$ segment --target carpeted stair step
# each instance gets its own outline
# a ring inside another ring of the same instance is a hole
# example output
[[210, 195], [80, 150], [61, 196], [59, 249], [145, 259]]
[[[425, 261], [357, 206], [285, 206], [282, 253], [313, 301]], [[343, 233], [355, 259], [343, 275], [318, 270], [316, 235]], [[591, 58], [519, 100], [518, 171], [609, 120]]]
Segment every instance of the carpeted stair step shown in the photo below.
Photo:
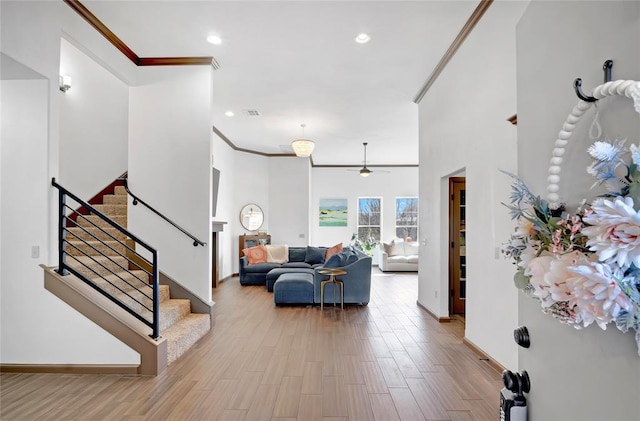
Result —
[[66, 251], [69, 255], [80, 256], [117, 256], [115, 255], [125, 256], [127, 249], [124, 243], [122, 243], [115, 241], [107, 241], [103, 242], [97, 241], [90, 241], [74, 240], [72, 241], [66, 241], [68, 246]]
[[167, 339], [167, 357], [169, 365], [176, 360], [210, 330], [211, 326], [210, 321], [210, 316], [207, 314], [193, 314], [193, 313], [177, 322], [167, 329], [161, 332], [162, 336]]
[[[121, 292], [115, 295], [116, 298], [132, 310], [151, 322], [153, 318], [152, 313], [153, 307], [152, 290], [149, 288], [141, 291], [133, 290], [128, 290], [126, 294]], [[160, 285], [159, 293], [160, 295], [160, 329], [166, 328], [189, 312], [190, 303], [187, 303], [187, 308], [185, 309], [185, 303], [170, 303], [175, 300], [169, 299], [169, 287], [165, 285]]]
[[[187, 299], [174, 299], [166, 298], [160, 302], [160, 328], [161, 332], [169, 328], [176, 323], [190, 315], [190, 301]], [[120, 293], [115, 296], [131, 309], [147, 318], [150, 322], [152, 320], [151, 311], [153, 305], [151, 295], [151, 289], [143, 292], [132, 290], [127, 291], [128, 294]]]
[[109, 257], [97, 256], [93, 257], [87, 256], [67, 256], [67, 264], [73, 267], [83, 275], [89, 278], [93, 278], [99, 275], [105, 276], [125, 270], [128, 268], [128, 262], [126, 258], [122, 257]]
[[[100, 228], [108, 227], [112, 227], [112, 225], [95, 215], [83, 215], [82, 217], [78, 217], [77, 223], [83, 227], [102, 227]], [[117, 215], [115, 216], [110, 216], [110, 220], [111, 219], [125, 229], [127, 226], [127, 215]]]
[[123, 204], [97, 204], [93, 206], [96, 210], [107, 216], [111, 217], [121, 215], [127, 215], [127, 203]]
[[97, 276], [90, 278], [93, 282], [111, 294], [116, 295], [124, 291], [128, 291], [137, 289], [141, 290], [150, 295], [152, 290], [151, 286], [148, 281], [148, 276], [145, 271], [136, 270], [134, 271], [120, 271], [114, 274], [105, 275], [104, 277]]
[[93, 227], [73, 227], [67, 228], [67, 232], [66, 239], [70, 241], [80, 239], [90, 241], [102, 240], [103, 241], [122, 241], [127, 238], [125, 234], [110, 226], [110, 227], [101, 228]]
[[104, 195], [103, 198], [103, 204], [107, 205], [114, 204], [126, 205], [128, 203], [127, 200], [127, 195], [125, 194], [111, 194], [109, 195]]
[[127, 193], [125, 187], [123, 186], [115, 186], [114, 191], [114, 195], [117, 196], [122, 196], [127, 197]]
[[169, 328], [176, 323], [190, 315], [190, 301], [187, 299], [170, 299], [160, 303], [160, 326], [161, 332]]

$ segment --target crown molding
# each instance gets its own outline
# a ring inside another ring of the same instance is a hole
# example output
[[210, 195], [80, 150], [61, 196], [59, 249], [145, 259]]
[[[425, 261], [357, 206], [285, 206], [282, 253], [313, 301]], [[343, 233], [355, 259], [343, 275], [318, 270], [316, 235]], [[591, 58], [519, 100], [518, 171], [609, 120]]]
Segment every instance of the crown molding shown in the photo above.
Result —
[[493, 0], [481, 0], [476, 8], [458, 34], [450, 46], [434, 69], [422, 88], [413, 100], [414, 103], [419, 104], [426, 93], [437, 79], [441, 73], [467, 37], [493, 2]]
[[[212, 131], [232, 149], [236, 151], [268, 157], [288, 157], [299, 158], [294, 154], [289, 154], [279, 153], [277, 154], [269, 153], [238, 147], [216, 127], [212, 125]], [[312, 156], [309, 157], [312, 168], [352, 168], [356, 167], [358, 168], [362, 167], [362, 164], [355, 164], [351, 165], [347, 164], [315, 164]], [[387, 167], [391, 168], [408, 167], [419, 167], [419, 164], [382, 164], [378, 165], [367, 165], [367, 167], [374, 168], [378, 168]]]
[[194, 65], [212, 65], [216, 60], [212, 57], [140, 57], [118, 37], [101, 21], [78, 0], [62, 0], [84, 19], [130, 60], [137, 66], [162, 66], [171, 65], [175, 66]]

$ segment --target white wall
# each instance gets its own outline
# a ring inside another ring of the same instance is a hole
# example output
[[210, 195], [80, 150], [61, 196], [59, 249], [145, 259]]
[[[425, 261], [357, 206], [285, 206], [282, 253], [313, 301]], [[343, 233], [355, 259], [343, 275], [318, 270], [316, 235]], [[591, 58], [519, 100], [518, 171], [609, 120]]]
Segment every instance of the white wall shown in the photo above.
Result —
[[[595, 1], [591, 2], [533, 2], [518, 25], [517, 39], [518, 43], [518, 162], [520, 174], [534, 193], [544, 195], [549, 161], [555, 140], [562, 124], [578, 100], [571, 85], [576, 77], [583, 77], [584, 92], [590, 93], [593, 86], [602, 83], [602, 64], [607, 59], [613, 59], [613, 79], [640, 79], [640, 2]], [[556, 419], [581, 421], [600, 420], [623, 421], [639, 419], [640, 359], [632, 332], [624, 334], [611, 325], [605, 332], [594, 325], [579, 332], [542, 313], [538, 302], [521, 294], [519, 300], [520, 323], [528, 326], [533, 346], [519, 351], [520, 368], [527, 370], [531, 378], [532, 388], [529, 398], [529, 419], [534, 421]], [[562, 170], [561, 194], [569, 204], [576, 204], [578, 197], [592, 197], [587, 187], [594, 181], [585, 172], [586, 149], [591, 142], [587, 133], [594, 114], [590, 110], [582, 117], [568, 147]], [[599, 101], [600, 120], [605, 134], [612, 138], [628, 138], [627, 144], [640, 142], [640, 119], [626, 98], [616, 97]]]
[[499, 173], [498, 169], [514, 171], [516, 167], [516, 128], [505, 120], [516, 112], [515, 83], [515, 25], [525, 7], [526, 2], [495, 2], [487, 12], [420, 103], [420, 237], [428, 240], [421, 250], [418, 301], [438, 316], [449, 316], [448, 288], [448, 178], [464, 170], [466, 176], [467, 206], [467, 288], [465, 337], [504, 366], [515, 367], [517, 363], [517, 352], [512, 333], [517, 324], [517, 292], [513, 286], [511, 264], [495, 257], [495, 251], [507, 238], [512, 228], [506, 210], [500, 203], [508, 198], [509, 180]]
[[[385, 168], [389, 173], [376, 172], [376, 168], [372, 168], [375, 172], [366, 178], [360, 176], [358, 172], [348, 171], [343, 168], [313, 168], [311, 186], [311, 210], [309, 214], [310, 230], [310, 244], [329, 247], [341, 242], [345, 245], [349, 244], [352, 236], [357, 230], [357, 203], [359, 197], [382, 197], [382, 225], [382, 241], [389, 241], [395, 237], [395, 197], [417, 197], [419, 188], [418, 167], [399, 167], [397, 168]], [[348, 222], [346, 227], [319, 227], [319, 202], [320, 198], [344, 198], [348, 200]], [[430, 198], [422, 198], [419, 204], [421, 213], [426, 203]], [[425, 238], [424, 231], [419, 227], [420, 240]], [[376, 260], [378, 255], [373, 255]]]
[[[3, 80], [0, 87], [2, 114], [0, 139], [2, 139], [1, 185], [2, 197], [1, 223], [2, 231], [0, 236], [2, 269], [1, 276], [1, 349], [2, 363], [31, 364], [90, 364], [105, 363], [138, 364], [140, 356], [44, 289], [42, 269], [38, 265], [46, 262], [49, 182], [47, 165], [48, 155], [47, 121], [48, 113], [48, 81], [42, 80]], [[40, 257], [32, 258], [32, 250], [34, 246], [39, 248]]]
[[[28, 114], [26, 127], [43, 132], [37, 139], [31, 139], [13, 149], [5, 146], [10, 140], [3, 132], [2, 177], [2, 276], [0, 280], [2, 291], [2, 349], [0, 353], [3, 363], [67, 364], [136, 364], [139, 360], [138, 355], [43, 289], [43, 272], [36, 264], [57, 265], [56, 215], [57, 194], [50, 185], [51, 177], [58, 177], [58, 159], [61, 100], [58, 85], [61, 34], [65, 33], [74, 39], [81, 39], [84, 45], [124, 79], [133, 79], [134, 65], [130, 62], [63, 2], [4, 2], [0, 3], [0, 51], [45, 77], [41, 87], [27, 96], [21, 89], [19, 101], [34, 100], [29, 106], [40, 111], [44, 106], [44, 117]], [[17, 226], [27, 213], [35, 218], [31, 222], [39, 234], [18, 235], [7, 227]], [[17, 95], [12, 98], [3, 81], [2, 98], [3, 120], [11, 115], [7, 112]], [[29, 204], [18, 217], [7, 208], [15, 201], [10, 198], [20, 192], [16, 198]], [[16, 312], [15, 303], [28, 303], [35, 311], [27, 315]], [[32, 245], [40, 245], [40, 259], [30, 259]], [[12, 187], [5, 189], [6, 174], [11, 174]], [[47, 343], [46, 351], [41, 347]]]
[[141, 205], [129, 207], [129, 230], [158, 250], [159, 269], [207, 302], [211, 301], [211, 251], [210, 247], [211, 227], [211, 112], [211, 68], [207, 66], [190, 66], [175, 68], [171, 67], [145, 68], [140, 70], [144, 79], [150, 81], [143, 85], [132, 87], [130, 91], [129, 122], [129, 186], [132, 192], [158, 211], [202, 241], [207, 243], [206, 247], [194, 247], [191, 239]]
[[309, 159], [305, 159], [294, 157], [271, 157], [269, 161], [269, 222], [270, 232], [273, 244], [286, 244], [292, 246], [305, 246], [309, 244], [309, 208], [311, 168]]
[[72, 76], [72, 88], [65, 93], [57, 95], [60, 99], [60, 141], [59, 182], [84, 200], [88, 200], [127, 170], [128, 118], [128, 101], [129, 89], [127, 85], [71, 43], [63, 38], [61, 42], [60, 59], [60, 74]]

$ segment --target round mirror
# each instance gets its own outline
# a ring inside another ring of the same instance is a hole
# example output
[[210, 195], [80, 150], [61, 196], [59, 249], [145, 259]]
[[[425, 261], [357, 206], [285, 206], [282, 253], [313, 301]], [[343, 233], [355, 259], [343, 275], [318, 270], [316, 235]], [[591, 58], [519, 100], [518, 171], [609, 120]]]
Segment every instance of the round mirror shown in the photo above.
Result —
[[244, 228], [250, 231], [255, 231], [259, 229], [262, 225], [264, 220], [264, 215], [262, 209], [258, 205], [254, 204], [247, 204], [241, 209], [240, 216], [240, 222]]

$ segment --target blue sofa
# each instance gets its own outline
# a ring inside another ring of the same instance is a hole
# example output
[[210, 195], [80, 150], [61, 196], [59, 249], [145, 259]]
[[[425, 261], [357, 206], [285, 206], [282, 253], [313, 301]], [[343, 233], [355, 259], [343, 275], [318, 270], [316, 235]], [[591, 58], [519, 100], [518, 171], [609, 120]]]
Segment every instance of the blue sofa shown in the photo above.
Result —
[[[239, 263], [239, 276], [241, 285], [266, 285], [266, 279], [267, 273], [273, 269], [278, 268], [303, 268], [310, 269], [320, 266], [324, 263], [324, 253], [329, 248], [325, 247], [310, 247], [306, 246], [296, 247], [288, 247], [288, 262], [282, 264], [278, 263], [259, 263], [252, 265], [248, 265], [248, 259], [244, 256], [241, 257]], [[317, 256], [307, 256], [307, 249], [314, 249], [314, 251], [322, 250], [322, 260]]]
[[[336, 277], [343, 282], [344, 288], [344, 304], [355, 304], [366, 305], [370, 302], [371, 279], [372, 258], [366, 254], [357, 249], [353, 249], [359, 258], [355, 262], [342, 266], [336, 266], [347, 271], [346, 275]], [[320, 304], [321, 300], [321, 282], [328, 279], [329, 275], [322, 275], [317, 272], [326, 266], [320, 266], [315, 268], [314, 291], [314, 304]], [[336, 298], [339, 297], [340, 291], [338, 286], [334, 284], [326, 284], [324, 294], [324, 305], [333, 304], [333, 288], [336, 288]], [[339, 302], [337, 298], [335, 302]]]
[[[326, 267], [330, 267], [343, 269], [348, 273], [337, 278], [343, 282], [344, 288], [344, 303], [365, 305], [369, 303], [370, 298], [372, 258], [357, 248], [345, 247], [342, 253], [333, 256], [326, 262], [316, 263], [306, 257], [307, 247], [289, 247], [289, 262], [281, 264], [275, 263], [261, 263], [249, 265], [246, 257], [240, 258], [240, 285], [267, 285], [270, 292], [280, 276], [287, 274], [303, 273], [305, 280], [308, 274], [313, 274], [313, 299], [304, 294], [304, 300], [296, 304], [320, 304], [321, 289], [321, 281], [328, 279], [328, 275], [322, 275], [317, 272]], [[276, 304], [294, 304], [290, 297], [303, 297], [295, 290], [297, 283], [290, 280], [296, 276], [289, 276], [282, 279], [288, 278], [291, 291], [280, 290], [278, 296], [287, 298], [280, 302], [276, 299]], [[336, 287], [336, 298], [339, 294], [339, 288], [333, 284], [326, 284], [324, 296], [326, 304], [333, 304], [333, 288]], [[267, 275], [274, 269], [282, 269], [271, 273], [279, 275], [277, 277], [271, 276], [270, 286], [267, 281]]]

